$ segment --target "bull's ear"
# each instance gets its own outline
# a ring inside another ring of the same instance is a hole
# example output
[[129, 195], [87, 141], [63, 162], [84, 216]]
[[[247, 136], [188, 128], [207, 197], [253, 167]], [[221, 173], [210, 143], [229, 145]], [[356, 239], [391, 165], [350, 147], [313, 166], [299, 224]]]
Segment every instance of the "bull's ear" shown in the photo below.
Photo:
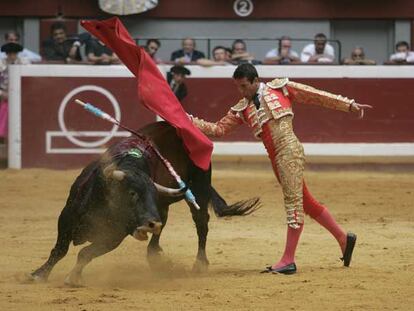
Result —
[[115, 179], [116, 180], [121, 181], [125, 178], [126, 174], [124, 171], [120, 170], [114, 170], [111, 177]]

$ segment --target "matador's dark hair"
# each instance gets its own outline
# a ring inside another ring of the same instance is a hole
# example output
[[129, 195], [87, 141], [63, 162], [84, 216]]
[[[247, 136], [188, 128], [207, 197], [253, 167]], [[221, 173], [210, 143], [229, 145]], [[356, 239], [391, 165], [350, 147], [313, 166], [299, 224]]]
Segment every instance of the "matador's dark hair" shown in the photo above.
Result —
[[255, 78], [258, 78], [258, 74], [256, 69], [252, 64], [248, 63], [243, 63], [237, 67], [233, 75], [234, 80], [235, 79], [238, 79], [247, 78], [247, 79], [251, 84]]

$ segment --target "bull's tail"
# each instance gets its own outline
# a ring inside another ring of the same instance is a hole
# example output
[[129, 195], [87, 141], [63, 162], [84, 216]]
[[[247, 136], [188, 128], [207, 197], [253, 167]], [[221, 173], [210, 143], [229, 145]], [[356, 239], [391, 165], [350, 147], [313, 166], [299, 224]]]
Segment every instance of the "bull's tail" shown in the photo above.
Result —
[[256, 197], [250, 199], [237, 202], [229, 206], [225, 200], [219, 195], [215, 189], [211, 185], [211, 204], [215, 213], [217, 217], [234, 216], [245, 216], [250, 214], [254, 212], [261, 207], [260, 198]]

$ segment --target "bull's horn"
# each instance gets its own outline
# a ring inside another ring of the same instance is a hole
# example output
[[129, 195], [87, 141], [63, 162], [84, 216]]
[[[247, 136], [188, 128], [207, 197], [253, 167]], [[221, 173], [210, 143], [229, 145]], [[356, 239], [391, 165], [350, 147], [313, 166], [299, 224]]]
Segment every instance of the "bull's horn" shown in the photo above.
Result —
[[122, 181], [126, 175], [126, 173], [120, 170], [114, 170], [112, 173], [112, 177], [117, 180], [120, 181]]
[[154, 183], [154, 184], [159, 193], [162, 194], [169, 196], [179, 196], [184, 195], [185, 191], [186, 193], [186, 188], [180, 189], [176, 189], [170, 188], [160, 185], [155, 182]]
[[103, 173], [105, 177], [106, 178], [111, 178], [113, 172], [116, 168], [115, 164], [113, 163], [112, 163], [108, 165], [103, 169]]

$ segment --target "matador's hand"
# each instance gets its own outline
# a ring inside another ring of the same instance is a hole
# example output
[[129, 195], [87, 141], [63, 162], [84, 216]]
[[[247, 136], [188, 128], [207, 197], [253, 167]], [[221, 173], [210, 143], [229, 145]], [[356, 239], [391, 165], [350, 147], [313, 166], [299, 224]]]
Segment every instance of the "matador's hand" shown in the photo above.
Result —
[[370, 109], [374, 108], [370, 105], [364, 104], [352, 103], [350, 107], [350, 111], [353, 112], [357, 112], [358, 114], [358, 119], [362, 119], [364, 115], [364, 109]]

